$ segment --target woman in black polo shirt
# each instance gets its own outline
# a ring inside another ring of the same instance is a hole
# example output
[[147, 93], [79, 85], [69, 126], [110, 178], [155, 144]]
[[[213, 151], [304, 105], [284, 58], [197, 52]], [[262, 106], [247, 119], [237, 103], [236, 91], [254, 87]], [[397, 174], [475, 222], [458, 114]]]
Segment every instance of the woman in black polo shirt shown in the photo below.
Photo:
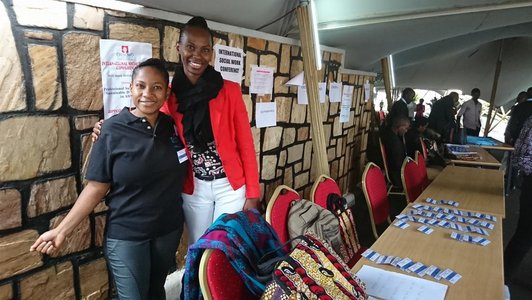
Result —
[[176, 135], [172, 119], [159, 111], [170, 92], [168, 85], [169, 77], [162, 61], [157, 59], [150, 59], [136, 66], [133, 72], [130, 88], [134, 109], [125, 108], [117, 115], [105, 122], [103, 131], [99, 139], [94, 145], [86, 177], [89, 181], [71, 210], [59, 226], [41, 235], [30, 249], [49, 254], [55, 252], [78, 224], [91, 213], [97, 204], [105, 197], [109, 210], [107, 220], [105, 253], [111, 268], [120, 299], [165, 299], [164, 283], [168, 272], [175, 260], [175, 255], [183, 229], [183, 220], [182, 201], [180, 196], [188, 165], [183, 145]]

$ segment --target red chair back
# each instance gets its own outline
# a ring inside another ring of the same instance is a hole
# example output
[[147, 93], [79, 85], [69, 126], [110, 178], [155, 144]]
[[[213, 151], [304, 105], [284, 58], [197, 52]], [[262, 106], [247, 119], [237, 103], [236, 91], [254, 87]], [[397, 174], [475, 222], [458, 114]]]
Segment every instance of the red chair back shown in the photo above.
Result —
[[202, 291], [204, 299], [211, 300], [211, 299], [220, 300], [231, 300], [240, 299], [244, 300], [257, 298], [250, 293], [242, 280], [240, 276], [232, 266], [226, 256], [221, 250], [213, 249], [207, 249], [203, 254], [200, 263], [200, 274], [199, 272], [200, 287]]
[[293, 201], [297, 201], [301, 199], [300, 195], [294, 190], [285, 185], [281, 185], [276, 188], [268, 204], [266, 211], [266, 221], [271, 224], [274, 229], [278, 235], [282, 243], [284, 243], [289, 240], [289, 235], [287, 226], [288, 216], [290, 206]]
[[329, 194], [333, 193], [342, 196], [340, 188], [334, 179], [328, 176], [321, 174], [315, 182], [312, 188], [311, 193], [311, 200], [318, 205], [324, 208], [327, 208], [327, 198]]
[[378, 238], [376, 227], [377, 224], [382, 224], [389, 220], [389, 205], [387, 195], [387, 187], [384, 175], [379, 167], [375, 164], [371, 162], [367, 164], [362, 176], [362, 186], [369, 212], [372, 227], [375, 238]]
[[422, 193], [423, 189], [423, 181], [417, 163], [408, 156], [404, 161], [402, 166], [401, 173], [401, 177], [404, 191], [407, 202], [412, 202], [416, 200], [418, 196]]
[[415, 157], [415, 162], [416, 160], [418, 166], [418, 170], [420, 174], [422, 187], [422, 191], [423, 190], [430, 184], [428, 177], [426, 165], [426, 158], [417, 151], [416, 150]]

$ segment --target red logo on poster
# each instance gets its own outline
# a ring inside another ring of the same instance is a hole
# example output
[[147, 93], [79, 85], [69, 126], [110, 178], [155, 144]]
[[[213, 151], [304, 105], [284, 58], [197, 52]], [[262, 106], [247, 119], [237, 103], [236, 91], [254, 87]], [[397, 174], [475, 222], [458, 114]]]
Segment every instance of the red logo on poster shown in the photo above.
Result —
[[126, 45], [122, 45], [121, 48], [121, 52], [125, 54], [128, 54], [129, 52], [129, 47]]

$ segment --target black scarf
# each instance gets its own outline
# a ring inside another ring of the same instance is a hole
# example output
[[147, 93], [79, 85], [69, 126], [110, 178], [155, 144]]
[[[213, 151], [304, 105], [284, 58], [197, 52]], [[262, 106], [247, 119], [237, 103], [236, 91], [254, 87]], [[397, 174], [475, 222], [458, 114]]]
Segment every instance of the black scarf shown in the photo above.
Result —
[[208, 143], [214, 141], [210, 118], [209, 107], [208, 102], [217, 96], [223, 85], [223, 79], [220, 73], [214, 70], [213, 66], [208, 66], [195, 85], [190, 82], [185, 75], [182, 65], [178, 65], [175, 72], [172, 82], [172, 90], [176, 96], [178, 101], [178, 107], [177, 111], [183, 114], [182, 125], [183, 123], [184, 136], [187, 142], [200, 152], [205, 151]]

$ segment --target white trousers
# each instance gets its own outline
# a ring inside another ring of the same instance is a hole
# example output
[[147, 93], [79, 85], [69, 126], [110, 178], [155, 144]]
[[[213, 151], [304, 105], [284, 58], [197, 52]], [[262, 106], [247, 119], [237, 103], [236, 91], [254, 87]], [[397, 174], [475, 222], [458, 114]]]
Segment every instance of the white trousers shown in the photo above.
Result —
[[190, 245], [197, 241], [205, 232], [214, 221], [223, 213], [234, 213], [242, 210], [246, 200], [245, 195], [246, 190], [245, 185], [234, 191], [227, 178], [216, 179], [212, 181], [205, 181], [194, 177], [194, 192], [191, 196], [182, 192], [183, 203], [183, 207], [186, 225], [188, 232], [188, 244]]

